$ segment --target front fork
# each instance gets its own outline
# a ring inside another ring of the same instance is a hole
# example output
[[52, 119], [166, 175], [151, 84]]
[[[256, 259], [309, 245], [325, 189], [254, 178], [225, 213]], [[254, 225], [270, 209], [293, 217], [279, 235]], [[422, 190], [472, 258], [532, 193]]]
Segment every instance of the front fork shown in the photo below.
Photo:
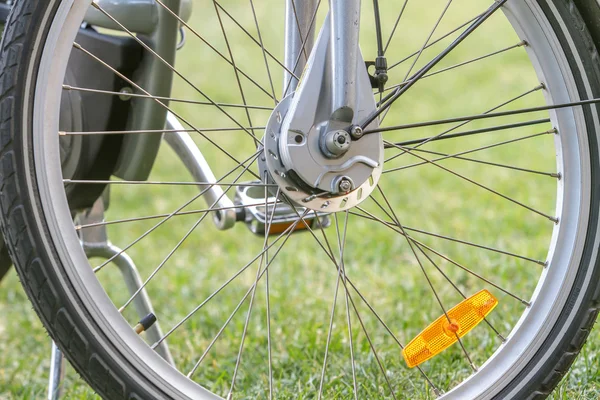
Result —
[[[331, 77], [331, 109], [333, 110], [331, 119], [350, 124], [353, 118], [357, 100], [357, 72], [358, 64], [354, 61], [359, 58], [359, 41], [361, 0], [330, 0], [331, 35], [330, 48], [331, 57], [329, 61]], [[288, 71], [293, 71], [296, 77], [300, 77], [305, 68], [314, 45], [314, 32], [316, 11], [320, 1], [316, 0], [287, 0], [286, 4], [285, 57], [285, 64]], [[297, 88], [299, 81], [286, 71], [284, 78], [284, 96], [292, 92]]]

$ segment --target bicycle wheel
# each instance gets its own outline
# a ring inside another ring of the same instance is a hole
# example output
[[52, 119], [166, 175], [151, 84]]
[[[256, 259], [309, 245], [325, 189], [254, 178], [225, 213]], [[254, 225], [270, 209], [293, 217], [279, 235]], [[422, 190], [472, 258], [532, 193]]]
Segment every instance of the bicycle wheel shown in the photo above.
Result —
[[[114, 74], [109, 63], [76, 39], [91, 1], [65, 0], [22, 1], [17, 3], [3, 40], [1, 77], [2, 147], [0, 204], [3, 230], [23, 284], [46, 328], [81, 375], [105, 398], [405, 398], [483, 399], [492, 398], [543, 398], [555, 387], [584, 343], [598, 311], [600, 269], [598, 265], [598, 106], [570, 106], [521, 114], [500, 112], [543, 105], [564, 104], [600, 97], [600, 78], [592, 36], [578, 10], [598, 12], [596, 3], [552, 0], [433, 2], [426, 8], [414, 3], [363, 5], [360, 48], [367, 62], [376, 56], [378, 24], [386, 34], [379, 46], [388, 61], [387, 82], [369, 100], [381, 106], [406, 86], [411, 86], [358, 141], [354, 152], [368, 151], [359, 144], [376, 137], [385, 160], [380, 171], [348, 186], [349, 196], [313, 190], [305, 205], [289, 200], [295, 193], [315, 189], [281, 184], [305, 176], [271, 169], [276, 155], [262, 149], [260, 141], [281, 140], [278, 131], [293, 95], [284, 86], [301, 76], [295, 68], [284, 67], [284, 5], [279, 2], [210, 2], [196, 7], [189, 21], [165, 10], [165, 0], [154, 2], [162, 17], [183, 24], [188, 37], [173, 66], [130, 30], [100, 30], [97, 34], [129, 37], [150, 58], [175, 74], [170, 97], [157, 97], [125, 76], [119, 76], [129, 89], [103, 92], [138, 107], [145, 101], [158, 102], [186, 125], [225, 192], [236, 201], [221, 211], [237, 210], [235, 218], [249, 226], [219, 231], [209, 216], [217, 203], [198, 209], [198, 187], [208, 183], [189, 180], [166, 148], [160, 151], [149, 181], [89, 180], [86, 184], [110, 186], [111, 205], [104, 223], [112, 237], [138, 264], [175, 362], [170, 366], [132, 327], [131, 301], [108, 268], [85, 257], [78, 233], [92, 227], [74, 224], [67, 186], [75, 182], [65, 171], [60, 138], [114, 134], [61, 127], [61, 95], [94, 90], [93, 83], [64, 86], [68, 60], [76, 53]], [[479, 325], [446, 350], [410, 369], [401, 354], [407, 343], [438, 317], [484, 288], [498, 300], [498, 305]], [[465, 32], [471, 32], [436, 68], [418, 77], [418, 72]], [[328, 10], [316, 4], [314, 24], [318, 32]], [[290, 137], [299, 147], [315, 139], [304, 131]], [[150, 132], [131, 129], [118, 135], [142, 135]]]

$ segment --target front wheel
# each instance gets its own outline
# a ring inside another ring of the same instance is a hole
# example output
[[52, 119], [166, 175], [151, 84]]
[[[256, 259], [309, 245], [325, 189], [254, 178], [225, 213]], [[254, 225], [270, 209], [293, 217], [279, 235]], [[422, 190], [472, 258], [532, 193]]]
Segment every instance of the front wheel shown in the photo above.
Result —
[[[272, 156], [256, 148], [267, 127], [280, 120], [281, 96], [295, 71], [283, 64], [282, 2], [215, 2], [197, 7], [186, 27], [187, 43], [178, 54], [173, 92], [168, 104], [122, 76], [119, 86], [103, 92], [135, 107], [145, 101], [157, 101], [186, 124], [229, 197], [251, 193], [256, 202], [232, 204], [251, 229], [216, 230], [211, 218], [216, 205], [196, 206], [198, 182], [190, 181], [166, 148], [160, 151], [149, 182], [106, 180], [111, 199], [105, 220], [88, 226], [75, 223], [73, 216], [87, 211], [70, 208], [68, 188], [73, 182], [65, 170], [64, 138], [115, 134], [65, 126], [60, 106], [68, 92], [92, 93], [96, 81], [65, 86], [68, 58], [76, 54], [116, 73], [94, 50], [74, 41], [91, 2], [83, 0], [17, 1], [2, 42], [1, 95], [0, 206], [3, 232], [25, 289], [46, 328], [79, 373], [106, 399], [317, 398], [366, 398], [525, 399], [546, 397], [566, 372], [594, 324], [600, 298], [599, 234], [600, 174], [598, 106], [585, 106], [436, 127], [418, 122], [600, 97], [600, 79], [596, 48], [576, 5], [560, 0], [508, 1], [447, 57], [446, 64], [422, 77], [381, 119], [386, 147], [382, 175], [352, 209], [335, 212], [306, 210], [280, 196], [284, 188], [258, 170], [259, 158]], [[405, 2], [378, 5], [387, 40], [383, 41], [390, 80], [373, 94], [378, 105], [434, 57], [494, 2], [469, 1], [454, 4], [442, 0], [423, 7]], [[87, 258], [80, 244], [81, 230], [107, 226], [111, 239], [135, 259], [152, 302], [174, 358], [170, 365], [155, 350], [159, 343], [148, 342], [134, 330], [133, 300], [108, 265]], [[434, 320], [484, 288], [499, 300], [496, 309], [450, 348], [408, 369], [401, 350]], [[365, 59], [376, 57], [372, 8], [363, 10], [361, 48]], [[139, 47], [148, 42], [125, 30], [114, 37], [129, 36]], [[277, 207], [286, 210], [284, 224], [274, 224]], [[315, 24], [319, 27], [326, 10], [316, 11]], [[98, 30], [97, 35], [114, 35], [110, 30]], [[326, 205], [329, 193], [317, 193]], [[144, 57], [154, 57], [152, 50], [144, 49]], [[120, 135], [145, 133], [133, 129]]]

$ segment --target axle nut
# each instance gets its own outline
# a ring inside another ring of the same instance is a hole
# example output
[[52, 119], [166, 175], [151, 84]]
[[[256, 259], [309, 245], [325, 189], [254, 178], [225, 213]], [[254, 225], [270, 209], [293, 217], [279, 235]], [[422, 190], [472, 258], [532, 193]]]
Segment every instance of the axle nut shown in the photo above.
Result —
[[336, 130], [338, 131], [327, 132], [325, 139], [325, 145], [328, 152], [335, 157], [340, 156], [347, 152], [351, 144], [352, 139], [349, 133], [344, 130]]

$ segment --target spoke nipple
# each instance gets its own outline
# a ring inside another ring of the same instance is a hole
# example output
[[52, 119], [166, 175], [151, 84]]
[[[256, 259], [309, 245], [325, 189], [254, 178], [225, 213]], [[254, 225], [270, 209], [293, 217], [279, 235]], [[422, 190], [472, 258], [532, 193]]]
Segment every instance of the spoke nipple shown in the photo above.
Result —
[[529, 46], [529, 43], [525, 40], [524, 40], [520, 42], [518, 46]]
[[58, 132], [59, 136], [66, 136], [66, 132], [62, 131], [60, 131]]
[[63, 89], [66, 90], [72, 90], [72, 86], [63, 84]]
[[134, 328], [134, 329], [137, 334], [141, 334], [141, 333], [146, 331], [152, 327], [157, 320], [156, 316], [152, 313], [149, 313], [149, 314], [142, 318]]
[[93, 0], [91, 4], [94, 8], [99, 9], [100, 9], [99, 5], [97, 1], [98, 0]]
[[553, 134], [558, 134], [559, 132], [557, 128], [554, 128], [550, 130], [547, 132]]
[[556, 218], [551, 218], [552, 221], [557, 225], [559, 224], [560, 220], [561, 219], [554, 217]]
[[546, 89], [546, 84], [542, 82], [540, 82], [539, 87], [538, 85], [535, 89], [537, 90]]
[[558, 173], [553, 174], [553, 178], [554, 177], [560, 180], [562, 179], [562, 175], [560, 172]]
[[82, 49], [81, 45], [80, 45], [76, 42], [74, 42], [73, 44], [73, 48], [74, 46], [75, 48], [80, 50]]

